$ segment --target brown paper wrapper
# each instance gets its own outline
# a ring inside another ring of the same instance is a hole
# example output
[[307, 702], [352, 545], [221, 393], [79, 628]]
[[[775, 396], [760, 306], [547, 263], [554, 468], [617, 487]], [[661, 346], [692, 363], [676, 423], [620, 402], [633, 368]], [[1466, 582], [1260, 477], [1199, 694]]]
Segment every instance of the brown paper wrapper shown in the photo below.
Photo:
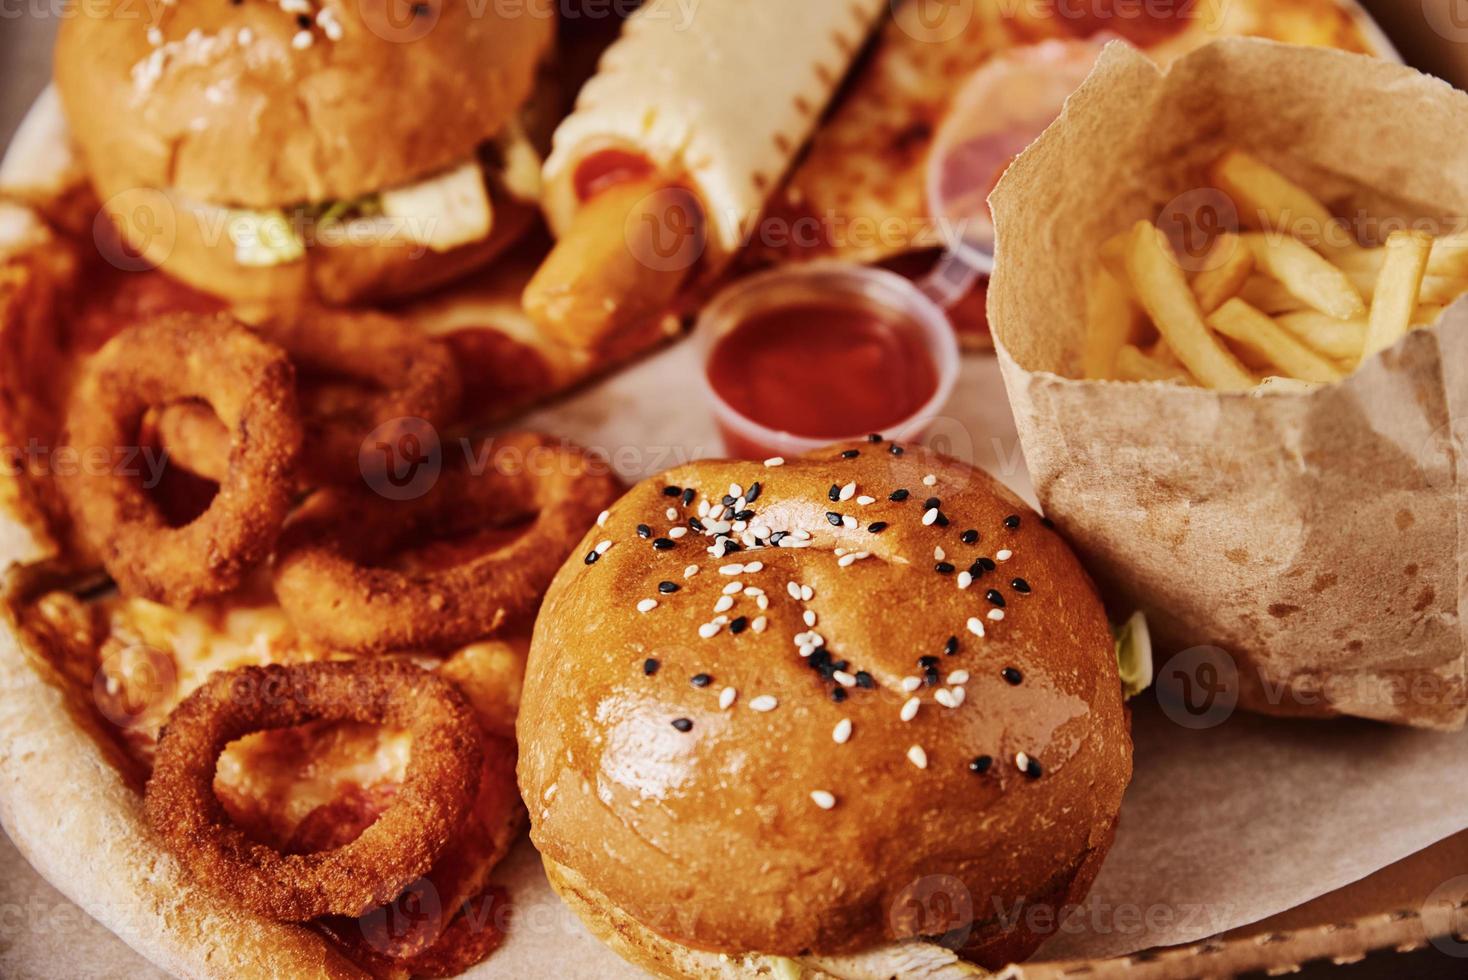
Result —
[[1468, 95], [1405, 67], [1337, 52], [1235, 38], [1211, 44], [1162, 70], [1126, 45], [1112, 44], [1058, 122], [1012, 166], [991, 200], [1000, 242], [988, 309], [1027, 461], [1043, 507], [1077, 547], [1119, 613], [1143, 607], [1152, 624], [1159, 668], [1193, 672], [1199, 698], [1234, 697], [1249, 711], [1298, 716], [1352, 715], [1427, 728], [1458, 729], [1466, 721], [1464, 609], [1468, 547], [1468, 302], [1454, 305], [1436, 329], [1415, 331], [1340, 384], [1303, 394], [1228, 394], [1164, 384], [1076, 381], [1085, 328], [1085, 285], [1102, 241], [1206, 185], [1202, 168], [1230, 145], [1253, 152], [1309, 187], [1361, 234], [1384, 233], [1386, 219], [1430, 219], [1446, 229], [1468, 210]]

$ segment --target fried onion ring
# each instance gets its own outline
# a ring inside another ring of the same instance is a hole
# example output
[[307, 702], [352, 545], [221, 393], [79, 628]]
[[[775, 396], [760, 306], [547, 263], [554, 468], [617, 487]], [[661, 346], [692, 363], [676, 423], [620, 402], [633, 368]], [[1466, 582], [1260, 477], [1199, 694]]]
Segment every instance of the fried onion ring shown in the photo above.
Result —
[[[199, 598], [232, 590], [271, 551], [292, 499], [292, 475], [302, 442], [292, 366], [284, 353], [225, 316], [174, 315], [128, 328], [103, 346], [89, 362], [72, 395], [63, 440], [73, 454], [60, 482], [75, 524], [123, 592], [186, 607]], [[143, 487], [147, 460], [138, 447], [142, 419], [150, 408], [186, 398], [207, 401], [228, 433], [228, 463], [216, 495], [203, 515], [181, 527], [173, 527]]]
[[[529, 621], [566, 556], [601, 512], [620, 494], [616, 477], [597, 468], [586, 454], [543, 435], [521, 434], [495, 439], [478, 457], [484, 466], [445, 467], [430, 490], [418, 498], [396, 501], [368, 491], [322, 490], [305, 502], [281, 536], [273, 582], [278, 599], [298, 629], [331, 648], [355, 652], [450, 648], [490, 636], [506, 624]], [[396, 553], [430, 539], [485, 526], [490, 520], [532, 519], [525, 531], [503, 548], [467, 556], [442, 567], [402, 569], [384, 565]]]
[[[435, 425], [447, 423], [458, 410], [463, 385], [450, 347], [418, 331], [406, 320], [373, 311], [346, 311], [314, 308], [260, 323], [257, 333], [286, 350], [298, 372], [297, 394], [306, 435], [302, 457], [303, 476], [309, 483], [342, 484], [360, 481], [359, 452], [366, 437], [399, 419], [424, 419]], [[217, 482], [225, 470], [222, 448], [227, 445], [223, 426], [206, 405], [195, 402], [172, 405], [160, 412], [156, 423], [162, 445], [186, 470]]]
[[[375, 660], [248, 667], [216, 674], [177, 707], [162, 733], [144, 799], [145, 814], [154, 830], [203, 885], [261, 915], [284, 921], [304, 921], [327, 915], [357, 916], [391, 901], [434, 864], [464, 820], [477, 793], [484, 750], [471, 710], [449, 683], [414, 665], [399, 661]], [[374, 723], [406, 729], [412, 736], [411, 757], [400, 789], [380, 816], [353, 841], [335, 849], [291, 855], [251, 839], [230, 819], [213, 788], [218, 757], [230, 743], [255, 731], [291, 727], [323, 719]]]

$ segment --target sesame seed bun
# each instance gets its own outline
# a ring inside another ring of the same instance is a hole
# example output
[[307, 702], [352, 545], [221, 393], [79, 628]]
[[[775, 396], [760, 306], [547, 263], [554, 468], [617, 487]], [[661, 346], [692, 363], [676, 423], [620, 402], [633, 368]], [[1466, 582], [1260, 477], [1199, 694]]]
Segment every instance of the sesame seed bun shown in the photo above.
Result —
[[[794, 957], [860, 954], [912, 937], [944, 936], [985, 966], [1029, 956], [1055, 924], [1044, 915], [1084, 896], [1110, 844], [1131, 765], [1131, 745], [1109, 627], [1095, 588], [1063, 541], [1003, 488], [974, 468], [912, 446], [896, 456], [887, 442], [839, 445], [777, 466], [748, 462], [697, 462], [642, 483], [615, 505], [552, 584], [535, 631], [518, 725], [521, 788], [552, 880], [595, 931], [623, 936], [613, 947], [653, 968], [669, 947], [741, 956], [754, 953]], [[727, 493], [742, 525], [726, 531], [744, 548], [718, 557], [718, 513]], [[709, 533], [669, 534], [693, 519]]]

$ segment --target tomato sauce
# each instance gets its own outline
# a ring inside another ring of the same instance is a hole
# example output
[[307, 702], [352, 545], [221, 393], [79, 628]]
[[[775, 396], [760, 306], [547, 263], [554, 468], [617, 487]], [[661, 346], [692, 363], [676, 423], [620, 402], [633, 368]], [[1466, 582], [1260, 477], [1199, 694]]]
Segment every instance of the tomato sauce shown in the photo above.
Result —
[[622, 183], [651, 177], [655, 171], [653, 164], [642, 155], [625, 150], [607, 149], [592, 154], [580, 162], [575, 170], [573, 183], [578, 199], [583, 202], [588, 201], [606, 188]]
[[[805, 437], [834, 440], [880, 432], [912, 417], [935, 394], [938, 384], [938, 371], [919, 325], [900, 315], [848, 301], [828, 303], [807, 302], [756, 313], [732, 329], [715, 344], [707, 369], [710, 385], [733, 410], [764, 427]], [[726, 430], [726, 446], [737, 455], [759, 457], [766, 447], [753, 446]]]

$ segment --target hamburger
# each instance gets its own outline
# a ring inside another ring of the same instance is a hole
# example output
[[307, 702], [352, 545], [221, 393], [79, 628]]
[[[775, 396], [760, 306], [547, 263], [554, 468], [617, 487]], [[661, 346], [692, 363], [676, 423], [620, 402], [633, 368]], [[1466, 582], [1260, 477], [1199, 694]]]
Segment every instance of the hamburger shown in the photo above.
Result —
[[538, 211], [539, 156], [529, 135], [537, 129], [537, 76], [554, 40], [555, 18], [549, 0], [479, 5], [437, 0], [407, 3], [396, 0], [263, 0], [145, 5], [103, 0], [82, 6], [61, 25], [55, 53], [55, 80], [68, 121], [103, 207], [131, 251], [193, 286], [235, 301], [310, 299], [339, 303], [391, 299], [431, 288], [491, 260], [530, 227]]
[[641, 483], [610, 509], [553, 582], [536, 625], [518, 722], [520, 787], [551, 884], [597, 935], [628, 959], [668, 977], [957, 977], [1025, 958], [1054, 930], [1059, 912], [1084, 898], [1110, 846], [1131, 768], [1131, 744], [1113, 638], [1095, 587], [1059, 535], [1003, 488], [968, 464], [874, 438], [787, 461], [694, 463]]

